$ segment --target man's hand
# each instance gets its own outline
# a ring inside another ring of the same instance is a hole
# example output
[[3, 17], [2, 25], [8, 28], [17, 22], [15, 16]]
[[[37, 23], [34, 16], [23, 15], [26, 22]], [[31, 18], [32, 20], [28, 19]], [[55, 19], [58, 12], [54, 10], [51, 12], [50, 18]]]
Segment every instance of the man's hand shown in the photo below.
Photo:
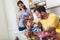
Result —
[[50, 32], [55, 31], [56, 28], [52, 27], [48, 27], [45, 31], [46, 31]]

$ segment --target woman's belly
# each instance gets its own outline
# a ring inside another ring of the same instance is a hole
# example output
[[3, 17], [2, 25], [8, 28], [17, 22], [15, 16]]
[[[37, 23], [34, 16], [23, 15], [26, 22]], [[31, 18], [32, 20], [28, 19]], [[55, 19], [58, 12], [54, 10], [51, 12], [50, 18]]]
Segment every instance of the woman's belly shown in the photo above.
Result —
[[19, 23], [19, 27], [24, 27], [23, 20], [24, 22], [25, 18], [20, 18]]

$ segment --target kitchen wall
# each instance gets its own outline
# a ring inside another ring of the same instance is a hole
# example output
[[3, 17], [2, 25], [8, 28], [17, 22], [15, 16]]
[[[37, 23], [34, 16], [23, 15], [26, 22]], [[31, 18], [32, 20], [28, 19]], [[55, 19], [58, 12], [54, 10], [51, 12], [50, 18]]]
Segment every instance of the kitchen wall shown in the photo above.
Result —
[[9, 35], [8, 31], [7, 22], [4, 9], [3, 0], [0, 0], [0, 40], [9, 40]]
[[17, 0], [4, 0], [4, 8], [5, 12], [6, 16], [5, 14], [6, 17], [8, 28], [10, 39], [10, 40], [14, 40], [16, 36], [18, 33], [18, 27], [16, 13], [17, 15], [17, 10], [16, 12], [17, 8], [16, 9], [17, 5]]
[[17, 8], [16, 9], [17, 5], [17, 0], [0, 0], [0, 40], [14, 40], [17, 34], [18, 34], [18, 30], [17, 17], [16, 18], [17, 10], [16, 12]]
[[48, 9], [47, 12], [51, 13], [55, 13], [60, 19], [60, 7], [54, 7], [56, 8]]

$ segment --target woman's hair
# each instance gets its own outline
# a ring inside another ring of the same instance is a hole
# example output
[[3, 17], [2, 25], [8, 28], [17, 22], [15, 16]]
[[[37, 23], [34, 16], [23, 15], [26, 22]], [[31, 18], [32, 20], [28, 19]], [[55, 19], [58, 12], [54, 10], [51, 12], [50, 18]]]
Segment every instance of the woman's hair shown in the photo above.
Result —
[[[18, 1], [17, 4], [18, 7], [21, 2], [21, 4], [25, 4], [21, 1]], [[23, 7], [23, 9], [27, 10], [25, 9], [27, 9], [25, 5]]]
[[18, 1], [17, 3], [18, 7], [20, 3], [23, 4], [23, 2], [22, 1]]
[[27, 9], [25, 5], [24, 5], [23, 10], [24, 8], [26, 12], [26, 8]]

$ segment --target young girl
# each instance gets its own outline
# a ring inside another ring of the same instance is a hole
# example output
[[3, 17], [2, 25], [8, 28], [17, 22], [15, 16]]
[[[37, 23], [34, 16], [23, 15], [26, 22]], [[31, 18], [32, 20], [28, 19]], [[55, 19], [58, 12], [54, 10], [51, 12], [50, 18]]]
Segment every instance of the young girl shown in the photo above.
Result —
[[25, 33], [26, 37], [29, 39], [36, 39], [37, 34], [36, 36], [37, 28], [33, 26], [33, 21], [32, 21], [28, 19], [24, 21], [24, 24], [26, 27], [27, 28], [24, 33]]

